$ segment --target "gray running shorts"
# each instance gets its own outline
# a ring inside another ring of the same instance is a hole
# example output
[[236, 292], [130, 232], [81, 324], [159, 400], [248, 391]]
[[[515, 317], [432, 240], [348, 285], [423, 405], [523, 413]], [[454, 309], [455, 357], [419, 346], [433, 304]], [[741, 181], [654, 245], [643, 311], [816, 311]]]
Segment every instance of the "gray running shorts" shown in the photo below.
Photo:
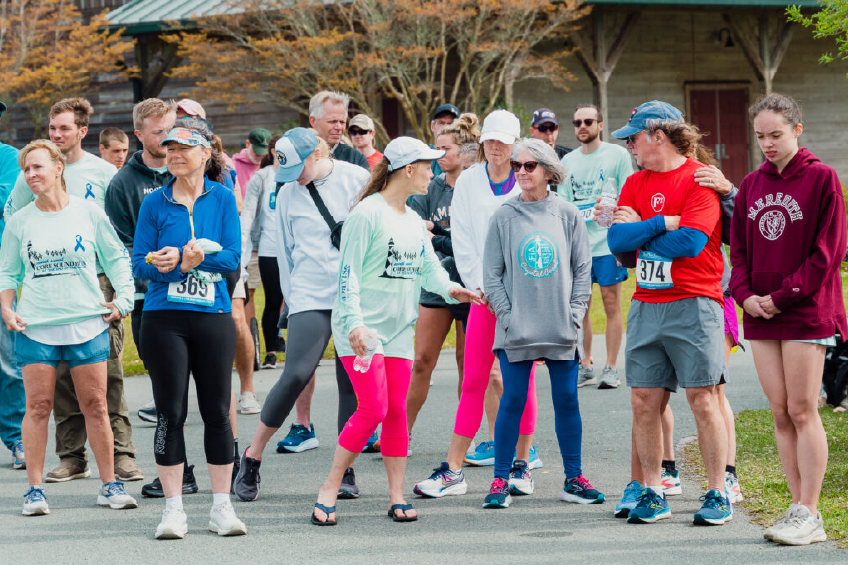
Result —
[[724, 356], [724, 322], [722, 306], [715, 300], [705, 297], [693, 297], [666, 303], [648, 303], [636, 300], [632, 301], [627, 320], [626, 343], [626, 382], [629, 387], [661, 387], [676, 393], [678, 385], [685, 388], [717, 385], [726, 371]]

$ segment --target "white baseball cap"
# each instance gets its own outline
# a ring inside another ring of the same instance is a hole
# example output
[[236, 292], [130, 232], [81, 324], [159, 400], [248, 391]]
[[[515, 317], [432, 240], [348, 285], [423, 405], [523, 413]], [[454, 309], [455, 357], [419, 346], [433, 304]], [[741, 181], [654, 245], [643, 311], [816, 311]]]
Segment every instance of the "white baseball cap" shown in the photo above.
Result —
[[409, 137], [400, 137], [391, 141], [386, 147], [384, 153], [384, 157], [389, 161], [388, 170], [392, 172], [418, 161], [430, 160], [430, 161], [438, 159], [445, 155], [445, 151], [441, 151], [433, 149], [417, 139]]
[[506, 110], [495, 110], [488, 115], [484, 120], [481, 132], [480, 143], [489, 140], [495, 140], [505, 144], [513, 145], [521, 134], [521, 127], [519, 119], [512, 113]]

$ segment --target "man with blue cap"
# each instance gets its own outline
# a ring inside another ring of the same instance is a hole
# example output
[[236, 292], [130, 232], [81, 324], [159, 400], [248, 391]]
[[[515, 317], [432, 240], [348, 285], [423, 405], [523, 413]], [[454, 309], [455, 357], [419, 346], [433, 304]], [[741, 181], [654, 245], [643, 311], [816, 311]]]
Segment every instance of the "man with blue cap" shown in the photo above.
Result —
[[732, 509], [724, 489], [724, 468], [727, 450], [727, 435], [717, 389], [725, 374], [723, 339], [723, 308], [720, 204], [716, 192], [695, 182], [694, 172], [704, 166], [694, 158], [700, 147], [701, 135], [697, 128], [685, 122], [680, 111], [666, 102], [650, 101], [634, 109], [627, 124], [611, 135], [623, 140], [643, 170], [629, 176], [623, 187], [608, 235], [609, 249], [616, 254], [635, 254], [637, 287], [628, 316], [626, 352], [626, 381], [631, 388], [634, 446], [643, 474], [633, 477], [616, 509], [616, 517], [628, 517], [629, 523], [653, 523], [672, 515], [661, 485], [662, 441], [661, 416], [671, 392], [683, 387], [697, 423], [699, 442], [709, 482], [702, 507], [694, 516], [695, 525], [720, 525], [732, 519]]
[[[15, 349], [15, 332], [9, 331], [4, 324], [0, 324], [0, 438], [5, 446], [12, 451], [14, 469], [25, 469], [25, 461], [23, 445], [21, 439], [21, 425], [25, 410], [25, 396], [21, 370], [16, 360]], [[4, 203], [13, 188], [20, 171], [18, 163], [18, 150], [10, 145], [0, 142], [0, 204]], [[5, 225], [2, 209], [0, 209], [0, 242]], [[7, 106], [0, 101], [0, 117], [7, 110]]]

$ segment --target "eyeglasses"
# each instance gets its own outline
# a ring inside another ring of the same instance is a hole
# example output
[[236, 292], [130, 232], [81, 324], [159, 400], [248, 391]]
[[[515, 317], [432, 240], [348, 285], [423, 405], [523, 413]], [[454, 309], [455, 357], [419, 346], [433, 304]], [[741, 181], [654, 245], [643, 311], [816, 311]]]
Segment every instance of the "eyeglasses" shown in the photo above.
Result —
[[558, 130], [558, 126], [554, 124], [543, 124], [535, 127], [537, 130], [543, 133], [547, 133], [556, 131]]
[[528, 161], [523, 163], [515, 161], [511, 161], [511, 166], [512, 170], [516, 173], [520, 172], [523, 166], [525, 171], [529, 173], [533, 173], [539, 164], [538, 162], [534, 161]]
[[590, 127], [599, 120], [595, 119], [586, 119], [582, 120], [578, 119], [576, 119], [572, 121], [572, 123], [575, 128], [579, 128], [583, 124], [584, 124], [588, 127]]
[[370, 130], [364, 130], [359, 128], [353, 127], [349, 129], [349, 132], [351, 136], [355, 136], [366, 135], [370, 133]]
[[642, 132], [643, 131], [641, 131], [634, 134], [625, 138], [625, 143], [627, 144], [634, 145], [637, 138]]

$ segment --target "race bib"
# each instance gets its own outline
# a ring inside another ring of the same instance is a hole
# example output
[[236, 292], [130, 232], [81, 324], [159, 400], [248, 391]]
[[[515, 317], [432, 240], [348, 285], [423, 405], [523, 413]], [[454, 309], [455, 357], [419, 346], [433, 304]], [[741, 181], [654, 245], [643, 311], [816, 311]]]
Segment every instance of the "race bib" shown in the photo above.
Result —
[[594, 209], [595, 203], [592, 202], [584, 204], [581, 204], [577, 206], [579, 212], [581, 216], [586, 223], [590, 222], [594, 220]]
[[671, 273], [673, 260], [649, 251], [639, 250], [636, 267], [637, 284], [640, 288], [653, 290], [658, 289], [665, 289], [672, 288], [674, 285]]
[[171, 302], [187, 303], [205, 306], [212, 306], [215, 301], [215, 288], [214, 284], [207, 284], [198, 280], [193, 274], [189, 274], [183, 281], [169, 283], [167, 300]]

